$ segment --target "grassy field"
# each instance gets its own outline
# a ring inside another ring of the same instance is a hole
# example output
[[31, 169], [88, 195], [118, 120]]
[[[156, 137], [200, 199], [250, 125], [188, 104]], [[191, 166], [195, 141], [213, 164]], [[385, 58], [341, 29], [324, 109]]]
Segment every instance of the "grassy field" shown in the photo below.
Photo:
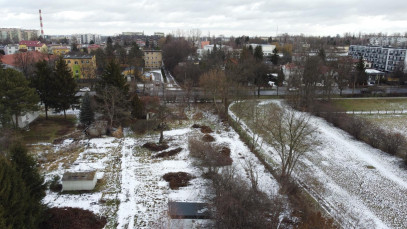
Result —
[[391, 110], [407, 110], [407, 99], [405, 98], [368, 98], [364, 99], [338, 99], [332, 100], [333, 103], [337, 105], [341, 108], [347, 111], [364, 111]]
[[403, 135], [407, 137], [407, 114], [402, 114], [404, 115], [363, 115], [362, 117], [376, 124], [382, 128], [391, 131], [399, 132], [403, 134]]
[[22, 139], [25, 143], [29, 143], [46, 142], [52, 143], [53, 140], [57, 138], [65, 135], [74, 131], [75, 127], [76, 117], [72, 115], [73, 116], [68, 115], [66, 120], [61, 116], [49, 116], [48, 120], [41, 116], [37, 120], [30, 124], [30, 131], [21, 131]]

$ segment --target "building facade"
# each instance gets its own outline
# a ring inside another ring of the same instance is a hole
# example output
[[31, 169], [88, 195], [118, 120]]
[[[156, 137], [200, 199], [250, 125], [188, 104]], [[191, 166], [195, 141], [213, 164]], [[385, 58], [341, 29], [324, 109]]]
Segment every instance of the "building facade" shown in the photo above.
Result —
[[74, 78], [81, 79], [92, 79], [96, 77], [96, 59], [94, 55], [84, 54], [67, 54], [69, 55], [64, 55], [63, 59], [64, 59], [68, 66], [70, 68]]
[[22, 40], [30, 40], [38, 37], [40, 33], [39, 34], [39, 30], [30, 30], [15, 28], [0, 28], [0, 41], [9, 40], [16, 43]]
[[391, 72], [395, 71], [397, 68], [403, 66], [406, 73], [407, 69], [407, 49], [401, 48], [396, 48], [376, 46], [371, 46], [351, 45], [349, 49], [348, 55], [352, 56], [352, 58], [357, 59], [361, 56], [367, 61], [372, 62], [372, 68], [376, 69], [380, 71]]
[[162, 52], [158, 50], [147, 50], [143, 52], [145, 53], [144, 54], [145, 68], [152, 69], [160, 69], [162, 66]]

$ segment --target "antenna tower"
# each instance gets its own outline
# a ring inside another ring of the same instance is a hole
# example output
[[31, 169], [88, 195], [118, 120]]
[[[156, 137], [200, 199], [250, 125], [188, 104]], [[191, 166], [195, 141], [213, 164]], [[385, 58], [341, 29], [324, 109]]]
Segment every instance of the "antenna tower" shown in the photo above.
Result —
[[41, 36], [44, 37], [43, 24], [42, 22], [41, 9], [39, 9], [39, 14], [40, 22], [41, 32]]

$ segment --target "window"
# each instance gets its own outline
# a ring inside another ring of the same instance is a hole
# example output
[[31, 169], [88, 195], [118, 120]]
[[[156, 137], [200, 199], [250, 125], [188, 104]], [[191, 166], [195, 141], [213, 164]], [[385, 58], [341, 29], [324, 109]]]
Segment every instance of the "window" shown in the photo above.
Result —
[[83, 64], [84, 62], [82, 59], [81, 63]]
[[74, 73], [79, 74], [79, 71], [77, 70], [74, 71], [76, 72]]
[[73, 62], [76, 64], [78, 64], [78, 61]]
[[68, 59], [68, 63], [71, 63], [70, 59], [69, 61]]
[[86, 63], [89, 63], [89, 60], [87, 60]]

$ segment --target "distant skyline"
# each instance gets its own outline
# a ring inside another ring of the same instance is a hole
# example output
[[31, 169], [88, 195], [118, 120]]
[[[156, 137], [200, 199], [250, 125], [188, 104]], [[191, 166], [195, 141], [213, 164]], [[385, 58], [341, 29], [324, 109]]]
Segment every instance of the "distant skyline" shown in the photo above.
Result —
[[0, 0], [2, 16], [0, 27], [9, 28], [40, 29], [38, 9], [42, 9], [44, 30], [46, 35], [68, 35], [76, 33], [95, 33], [103, 35], [114, 35], [123, 32], [143, 32], [148, 35], [158, 32], [170, 33], [180, 30], [201, 29], [202, 36], [213, 35], [238, 36], [244, 35], [253, 36], [273, 36], [284, 33], [295, 35], [301, 34], [308, 35], [342, 35], [347, 32], [354, 33], [376, 33], [380, 32], [389, 34], [407, 32], [407, 5], [404, 0], [379, 1], [375, 0], [365, 1], [344, 0], [340, 1], [309, 0], [305, 1], [297, 0], [274, 1], [210, 0], [203, 1], [181, 0], [157, 0], [153, 1], [137, 0], [104, 1], [86, 0], [56, 1]]

